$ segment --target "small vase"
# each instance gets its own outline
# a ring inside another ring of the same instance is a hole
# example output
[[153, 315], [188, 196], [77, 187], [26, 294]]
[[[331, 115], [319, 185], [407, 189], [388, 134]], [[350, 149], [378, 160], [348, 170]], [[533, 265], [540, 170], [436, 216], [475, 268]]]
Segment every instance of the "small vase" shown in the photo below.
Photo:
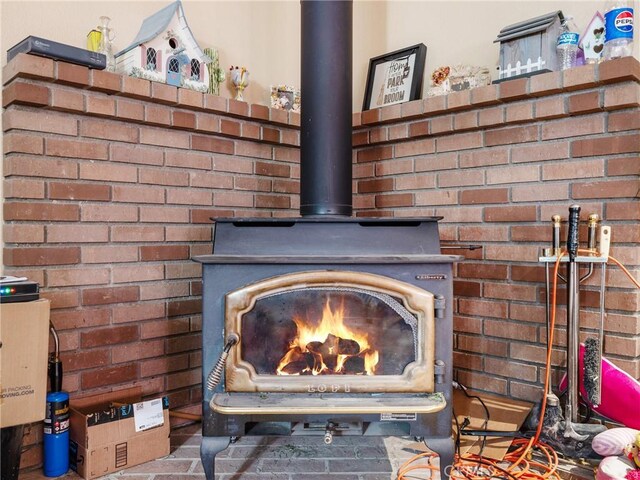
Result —
[[113, 50], [113, 42], [115, 35], [112, 28], [109, 27], [110, 18], [106, 16], [101, 16], [100, 19], [101, 24], [97, 29], [101, 33], [98, 51], [106, 56], [106, 71], [115, 72], [116, 66], [115, 58]]

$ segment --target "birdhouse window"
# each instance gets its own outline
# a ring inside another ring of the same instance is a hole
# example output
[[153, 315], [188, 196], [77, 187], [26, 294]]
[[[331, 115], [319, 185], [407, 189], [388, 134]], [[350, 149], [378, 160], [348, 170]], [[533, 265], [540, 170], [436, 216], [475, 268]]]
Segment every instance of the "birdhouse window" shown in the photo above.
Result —
[[148, 48], [146, 54], [146, 68], [147, 70], [156, 71], [157, 67], [157, 55], [156, 50], [152, 48]]
[[172, 37], [168, 40], [169, 45], [172, 49], [176, 49], [178, 46], [178, 42], [176, 38]]
[[190, 79], [194, 81], [199, 81], [200, 79], [200, 64], [197, 59], [192, 59], [191, 62], [191, 72]]
[[179, 61], [175, 58], [171, 58], [168, 65], [168, 70], [169, 72], [178, 73], [180, 70]]

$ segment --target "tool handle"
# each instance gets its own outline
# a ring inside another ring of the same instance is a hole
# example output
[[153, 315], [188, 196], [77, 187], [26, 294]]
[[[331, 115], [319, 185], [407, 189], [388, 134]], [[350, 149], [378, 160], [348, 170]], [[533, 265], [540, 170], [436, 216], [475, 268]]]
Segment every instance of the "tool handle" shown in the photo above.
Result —
[[567, 245], [567, 249], [569, 256], [570, 261], [574, 261], [579, 247], [579, 218], [581, 206], [577, 205], [573, 205], [569, 207], [568, 234]]
[[52, 356], [49, 360], [48, 365], [48, 375], [50, 383], [50, 392], [58, 392], [62, 391], [63, 369], [62, 362]]
[[552, 249], [552, 253], [555, 257], [560, 255], [560, 246], [561, 224], [561, 215], [553, 215], [552, 218], [553, 226]]

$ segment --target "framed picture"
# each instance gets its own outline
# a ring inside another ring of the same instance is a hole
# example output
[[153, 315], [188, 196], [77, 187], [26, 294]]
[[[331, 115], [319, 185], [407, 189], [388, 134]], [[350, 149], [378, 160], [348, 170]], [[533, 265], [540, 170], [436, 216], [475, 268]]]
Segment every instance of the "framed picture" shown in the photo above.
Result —
[[271, 86], [271, 107], [277, 109], [283, 110], [300, 111], [300, 90], [294, 87], [283, 85]]
[[367, 77], [363, 107], [363, 111], [418, 99], [421, 94], [427, 47], [422, 43], [370, 59]]

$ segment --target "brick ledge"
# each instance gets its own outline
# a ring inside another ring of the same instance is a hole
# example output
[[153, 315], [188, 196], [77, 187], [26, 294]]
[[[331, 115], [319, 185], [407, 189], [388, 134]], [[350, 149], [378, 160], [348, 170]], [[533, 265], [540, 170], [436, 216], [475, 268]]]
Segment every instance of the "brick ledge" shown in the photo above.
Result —
[[628, 81], [640, 82], [640, 61], [633, 57], [626, 57], [603, 62], [597, 65], [587, 65], [561, 72], [553, 72], [507, 81], [470, 90], [448, 94], [380, 108], [354, 113], [352, 123], [355, 130], [385, 124], [431, 117], [442, 114], [475, 109], [480, 107], [502, 105], [525, 99], [533, 99], [552, 95], [563, 92], [570, 92], [598, 87], [603, 85]]
[[274, 109], [261, 105], [248, 103], [159, 83], [86, 67], [27, 54], [19, 54], [4, 66], [2, 82], [4, 87], [17, 78], [35, 79], [72, 86], [83, 89], [96, 91], [118, 96], [145, 100], [151, 102], [188, 109], [228, 115], [250, 120], [272, 123], [297, 129], [300, 125], [300, 114]]

